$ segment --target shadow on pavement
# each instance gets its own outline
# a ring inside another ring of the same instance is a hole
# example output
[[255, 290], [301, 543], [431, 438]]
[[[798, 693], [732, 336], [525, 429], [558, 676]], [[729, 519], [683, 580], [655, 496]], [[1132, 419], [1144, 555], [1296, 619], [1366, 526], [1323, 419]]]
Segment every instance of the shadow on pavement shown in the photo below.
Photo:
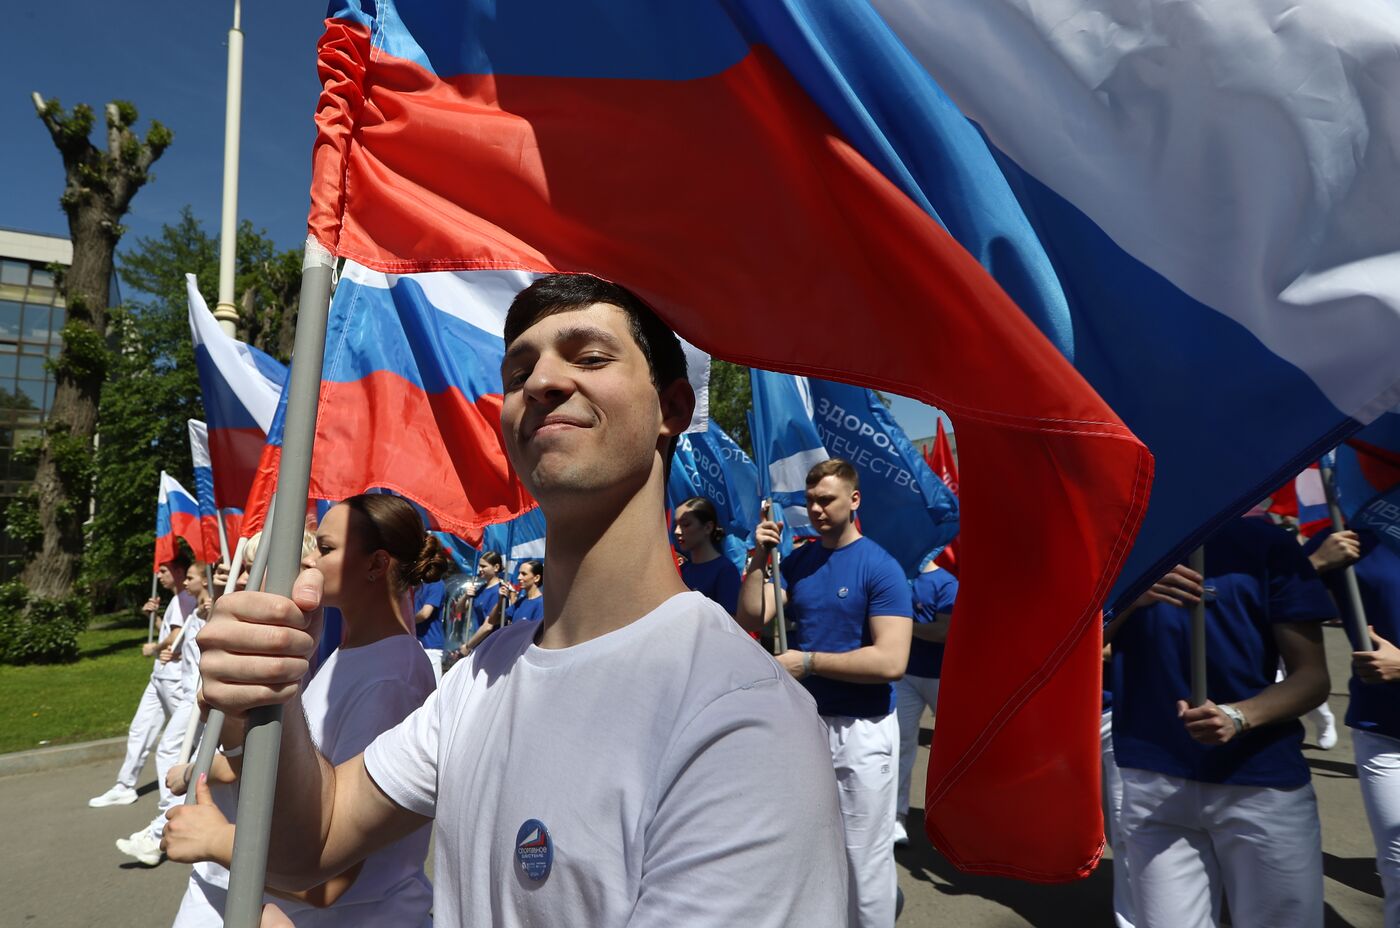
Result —
[[1011, 910], [1038, 928], [1081, 928], [1088, 925], [1112, 925], [1112, 885], [1111, 862], [1106, 860], [1086, 879], [1066, 884], [1046, 885], [990, 876], [972, 876], [960, 873], [930, 843], [917, 823], [922, 821], [923, 809], [910, 808], [910, 846], [896, 849], [896, 861], [913, 879], [930, 884], [939, 893], [949, 896], [971, 895], [994, 902]]
[[1315, 775], [1331, 778], [1357, 779], [1357, 769], [1355, 764], [1349, 762], [1319, 758], [1311, 755], [1305, 755], [1308, 764]]
[[1383, 889], [1377, 870], [1376, 860], [1372, 857], [1354, 858], [1342, 858], [1324, 851], [1323, 858], [1323, 869], [1326, 876], [1338, 882], [1379, 899], [1384, 897]]

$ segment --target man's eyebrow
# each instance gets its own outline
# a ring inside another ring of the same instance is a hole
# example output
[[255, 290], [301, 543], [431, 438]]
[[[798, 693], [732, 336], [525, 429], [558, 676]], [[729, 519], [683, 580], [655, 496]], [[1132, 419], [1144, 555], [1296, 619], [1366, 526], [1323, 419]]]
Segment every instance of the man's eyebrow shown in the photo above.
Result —
[[[604, 328], [587, 325], [578, 325], [564, 328], [555, 333], [552, 340], [556, 343], [595, 341], [600, 342], [613, 349], [620, 351], [623, 347], [621, 340]], [[522, 355], [533, 350], [531, 346], [517, 339], [505, 353], [503, 357], [503, 366]]]

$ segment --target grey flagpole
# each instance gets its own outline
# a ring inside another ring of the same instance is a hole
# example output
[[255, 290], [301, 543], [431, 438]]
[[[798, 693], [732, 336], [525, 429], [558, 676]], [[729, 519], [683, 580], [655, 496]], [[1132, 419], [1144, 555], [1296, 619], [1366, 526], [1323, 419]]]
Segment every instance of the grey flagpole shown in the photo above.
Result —
[[[200, 776], [207, 774], [212, 766], [213, 757], [220, 742], [225, 716], [221, 710], [210, 708], [205, 725], [205, 732], [199, 743], [199, 747], [195, 755], [194, 766], [188, 779], [188, 785], [184, 803], [192, 806], [196, 801], [196, 791], [194, 787]], [[236, 545], [233, 559], [229, 566], [229, 573], [224, 590], [224, 595], [234, 591], [240, 570], [234, 565], [241, 565], [248, 540], [246, 537], [240, 537]], [[265, 526], [271, 522], [273, 513], [271, 505], [265, 521]]]
[[[775, 601], [775, 626], [773, 640], [773, 654], [778, 655], [784, 653], [788, 648], [785, 615], [785, 606], [781, 593], [781, 554], [780, 547], [774, 547], [770, 554], [770, 561]], [[778, 508], [773, 500], [764, 500], [768, 517], [777, 522], [781, 530], [783, 523], [777, 516]]]
[[[147, 644], [152, 643], [154, 639], [155, 622], [154, 617], [155, 613], [159, 608], [158, 604], [155, 610], [148, 614], [148, 633]], [[153, 574], [149, 599], [156, 598], [158, 589], [158, 574]]]
[[[1202, 706], [1207, 700], [1207, 656], [1206, 643], [1205, 600], [1203, 595], [1202, 599], [1191, 607], [1190, 678], [1191, 697], [1190, 702], [1192, 707]], [[1205, 570], [1204, 546], [1199, 546], [1190, 554], [1188, 566], [1201, 576], [1204, 586]]]
[[[1374, 651], [1374, 645], [1369, 631], [1357, 578], [1353, 567], [1349, 565], [1342, 568], [1345, 604], [1341, 605], [1353, 645], [1358, 651]], [[1346, 529], [1335, 483], [1334, 468], [1325, 459], [1318, 464], [1325, 495], [1332, 529], [1335, 534]]]
[[[304, 512], [307, 499], [333, 270], [333, 257], [311, 237], [305, 247], [297, 324], [289, 382], [282, 455], [275, 499], [282, 514], [264, 533], [259, 553], [269, 548], [265, 591], [289, 597], [299, 570], [304, 521], [296, 515]], [[261, 915], [282, 728], [281, 705], [253, 709], [249, 714], [225, 917], [226, 928], [258, 928]]]
[[227, 536], [223, 518], [223, 510], [216, 507], [215, 512], [217, 529], [220, 543], [220, 556], [224, 563], [229, 564], [231, 569]]

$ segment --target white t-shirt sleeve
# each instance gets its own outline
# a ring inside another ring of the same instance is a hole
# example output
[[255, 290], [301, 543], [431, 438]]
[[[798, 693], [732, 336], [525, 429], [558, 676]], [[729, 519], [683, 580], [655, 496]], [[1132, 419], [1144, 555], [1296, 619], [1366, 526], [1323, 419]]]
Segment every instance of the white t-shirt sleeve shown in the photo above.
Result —
[[423, 704], [411, 712], [397, 725], [375, 738], [364, 751], [364, 762], [369, 775], [391, 800], [408, 810], [427, 817], [434, 817], [436, 807], [439, 728], [438, 705], [444, 689], [434, 691]]
[[637, 928], [684, 925], [688, 928], [838, 924], [847, 918], [847, 870], [843, 831], [830, 752], [816, 712], [801, 692], [774, 699], [773, 687], [788, 685], [775, 679], [725, 694], [702, 709], [680, 734], [661, 771], [659, 805], [647, 833], [640, 897], [627, 926]]
[[176, 628], [180, 627], [184, 624], [185, 618], [181, 605], [180, 599], [177, 595], [172, 598], [167, 607], [163, 620], [167, 631], [167, 635]]

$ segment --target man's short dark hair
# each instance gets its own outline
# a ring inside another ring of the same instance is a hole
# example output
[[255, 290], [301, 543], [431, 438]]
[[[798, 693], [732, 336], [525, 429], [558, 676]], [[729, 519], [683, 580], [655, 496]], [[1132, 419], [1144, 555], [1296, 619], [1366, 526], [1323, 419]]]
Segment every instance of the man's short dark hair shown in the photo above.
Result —
[[826, 477], [832, 476], [847, 482], [853, 490], [859, 490], [859, 476], [857, 471], [848, 461], [838, 458], [830, 458], [815, 465], [810, 469], [806, 477], [806, 486], [810, 489]]
[[643, 300], [626, 288], [589, 274], [577, 273], [545, 275], [517, 294], [508, 311], [504, 327], [504, 340], [507, 348], [526, 330], [542, 319], [554, 314], [583, 309], [597, 303], [604, 303], [618, 307], [628, 316], [632, 336], [647, 360], [652, 380], [658, 391], [687, 376], [686, 358], [678, 337]]
[[183, 571], [188, 571], [192, 560], [183, 552], [179, 552], [172, 558], [164, 562], [159, 566], [164, 566], [172, 568], [178, 568]]

